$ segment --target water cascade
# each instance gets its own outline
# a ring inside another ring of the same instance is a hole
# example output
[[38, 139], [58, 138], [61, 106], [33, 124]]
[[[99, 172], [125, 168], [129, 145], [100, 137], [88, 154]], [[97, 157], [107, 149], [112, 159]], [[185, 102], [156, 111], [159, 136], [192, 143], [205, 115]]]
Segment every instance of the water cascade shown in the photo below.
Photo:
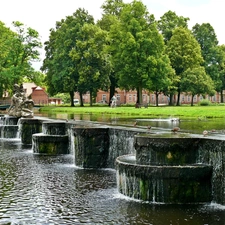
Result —
[[42, 133], [37, 133], [32, 135], [32, 144], [33, 152], [36, 153], [48, 155], [50, 155], [69, 154], [70, 150], [69, 149], [69, 137], [67, 131], [67, 126], [65, 122], [55, 121], [44, 121], [42, 124]]
[[33, 152], [36, 153], [48, 155], [50, 155], [69, 154], [69, 139], [66, 127], [66, 123], [57, 121], [56, 122], [52, 121], [46, 121], [42, 123], [42, 133], [33, 134], [32, 137], [32, 144]]
[[118, 157], [116, 161], [117, 177], [117, 183], [119, 192], [127, 196], [151, 202], [176, 203], [204, 203], [212, 201], [212, 186], [213, 166], [199, 159], [199, 148], [202, 148], [203, 141], [198, 138], [183, 138], [175, 137], [173, 138], [157, 137], [149, 135], [136, 135], [134, 143], [136, 155], [126, 155]]
[[111, 126], [93, 122], [48, 120], [33, 118], [18, 118], [11, 116], [1, 116], [1, 121], [0, 128], [2, 137], [13, 138], [17, 136], [19, 120], [21, 127], [21, 140], [22, 144], [32, 144], [33, 152], [46, 155], [73, 154], [76, 166], [87, 168], [116, 168], [118, 191], [126, 196], [151, 202], [178, 203], [203, 203], [214, 202], [220, 204], [225, 205], [225, 172], [224, 168], [225, 160], [224, 153], [225, 145], [224, 138], [217, 136], [205, 137], [197, 135], [185, 134], [174, 135], [164, 130], [165, 136], [162, 130], [158, 132], [154, 130], [150, 133], [146, 129], [117, 126]]
[[18, 123], [19, 119], [17, 117], [9, 116], [3, 116], [1, 117], [2, 125], [0, 126], [0, 130], [1, 138], [17, 138], [18, 136], [18, 131], [19, 131], [18, 127]]

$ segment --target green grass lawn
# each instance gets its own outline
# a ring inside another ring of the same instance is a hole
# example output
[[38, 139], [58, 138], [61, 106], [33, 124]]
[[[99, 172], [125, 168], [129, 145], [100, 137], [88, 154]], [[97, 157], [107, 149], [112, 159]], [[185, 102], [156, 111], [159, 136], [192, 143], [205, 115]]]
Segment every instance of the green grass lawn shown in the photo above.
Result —
[[184, 117], [195, 118], [224, 118], [225, 116], [225, 106], [216, 106], [161, 106], [159, 107], [151, 106], [147, 108], [141, 107], [143, 108], [127, 107], [121, 107], [111, 108], [107, 106], [91, 106], [93, 107], [87, 106], [81, 107], [77, 106], [73, 107], [55, 106], [46, 106], [40, 108], [40, 112], [57, 113], [57, 112], [62, 113], [86, 114], [92, 113], [95, 114], [114, 114], [126, 116], [137, 116], [143, 117], [147, 116], [152, 117], [156, 117], [160, 116], [162, 117], [166, 117], [170, 116], [175, 117], [186, 118]]

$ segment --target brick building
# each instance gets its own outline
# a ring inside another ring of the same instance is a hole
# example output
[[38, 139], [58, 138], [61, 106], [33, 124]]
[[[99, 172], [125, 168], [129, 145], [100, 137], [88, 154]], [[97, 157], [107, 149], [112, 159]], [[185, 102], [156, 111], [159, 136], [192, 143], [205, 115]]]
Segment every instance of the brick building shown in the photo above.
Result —
[[[137, 92], [134, 90], [128, 91], [117, 89], [116, 90], [115, 95], [117, 99], [117, 103], [120, 104], [135, 104], [137, 100]], [[156, 103], [156, 97], [154, 93], [151, 93], [147, 91], [143, 90], [142, 94], [143, 102], [144, 103], [155, 105]], [[96, 101], [96, 103], [104, 102], [108, 103], [110, 101], [109, 96], [109, 92], [104, 92], [106, 91], [99, 90], [97, 94]], [[185, 93], [182, 93], [180, 97], [180, 103], [183, 104], [191, 104], [191, 100], [192, 96]], [[220, 93], [217, 93], [213, 96], [206, 96], [206, 100], [207, 99], [213, 103], [219, 103], [221, 102], [221, 98]], [[169, 104], [169, 97], [163, 94], [160, 94], [158, 97], [158, 104]], [[83, 102], [86, 103], [90, 103], [90, 96], [88, 93], [83, 95]], [[203, 96], [199, 95], [201, 96], [196, 95], [193, 100], [195, 105], [203, 99]], [[77, 92], [76, 91], [74, 98], [80, 99], [79, 93]], [[174, 95], [174, 99], [173, 100], [175, 104], [177, 100], [177, 95]], [[225, 90], [223, 94], [225, 100]]]
[[38, 86], [36, 87], [32, 87], [32, 90], [31, 97], [34, 102], [35, 105], [40, 105], [55, 104], [55, 105], [62, 104], [62, 100], [59, 98], [57, 98], [49, 97], [47, 93], [44, 88]]

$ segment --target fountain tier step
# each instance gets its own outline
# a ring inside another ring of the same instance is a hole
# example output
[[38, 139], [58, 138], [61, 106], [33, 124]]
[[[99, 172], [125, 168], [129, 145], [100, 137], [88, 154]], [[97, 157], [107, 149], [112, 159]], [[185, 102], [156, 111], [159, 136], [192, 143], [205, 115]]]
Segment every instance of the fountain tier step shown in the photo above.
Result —
[[180, 166], [171, 166], [143, 165], [136, 163], [136, 159], [135, 156], [125, 155], [126, 156], [121, 156], [116, 159], [117, 180], [117, 184], [119, 192], [129, 197], [151, 202], [168, 203], [204, 203], [212, 201], [211, 186], [212, 166], [200, 164]]
[[33, 143], [32, 148], [33, 148], [33, 152], [36, 153], [50, 155], [69, 154], [69, 139], [68, 135], [48, 135], [41, 133], [37, 134], [33, 134], [32, 139]]

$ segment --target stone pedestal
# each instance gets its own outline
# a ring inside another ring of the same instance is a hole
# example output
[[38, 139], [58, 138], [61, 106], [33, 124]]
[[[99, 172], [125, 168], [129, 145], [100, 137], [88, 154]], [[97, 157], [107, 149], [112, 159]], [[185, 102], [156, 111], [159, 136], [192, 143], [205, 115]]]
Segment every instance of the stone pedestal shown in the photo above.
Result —
[[32, 135], [36, 133], [40, 133], [42, 130], [42, 124], [40, 120], [32, 118], [21, 118], [20, 121], [20, 130], [21, 142], [24, 144], [32, 144]]
[[108, 128], [76, 128], [74, 131], [74, 135], [75, 157], [75, 164], [83, 168], [102, 168], [106, 167], [107, 163], [108, 154], [109, 146], [109, 141]]
[[41, 134], [33, 134], [33, 142], [32, 149], [33, 147], [33, 152], [36, 153], [47, 155], [52, 155], [69, 154], [69, 144], [68, 135], [48, 135], [40, 133]]
[[136, 135], [134, 141], [136, 155], [131, 156], [127, 155], [118, 157], [116, 161], [117, 179], [117, 183], [120, 193], [133, 198], [151, 202], [174, 203], [207, 203], [212, 201], [212, 184], [211, 182], [213, 169], [211, 165], [204, 163], [197, 163], [199, 157], [198, 150], [202, 144], [201, 139], [197, 138], [173, 138], [153, 137], [145, 135]]

